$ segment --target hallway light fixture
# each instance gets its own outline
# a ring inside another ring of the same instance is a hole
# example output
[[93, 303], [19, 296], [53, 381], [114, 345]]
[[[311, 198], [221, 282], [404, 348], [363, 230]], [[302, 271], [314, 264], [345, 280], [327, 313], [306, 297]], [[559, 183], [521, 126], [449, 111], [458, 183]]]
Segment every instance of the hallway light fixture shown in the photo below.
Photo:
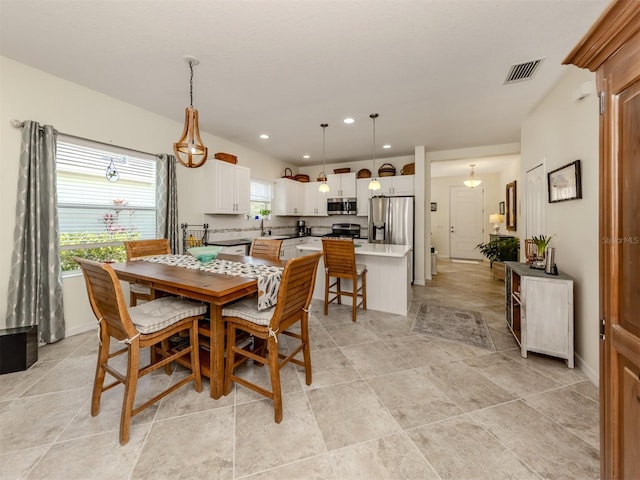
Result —
[[198, 121], [198, 111], [193, 108], [193, 67], [199, 64], [199, 60], [194, 57], [189, 56], [185, 56], [184, 61], [189, 65], [190, 73], [190, 106], [185, 109], [185, 120], [183, 132], [178, 142], [174, 143], [174, 150], [176, 157], [180, 163], [189, 168], [196, 168], [201, 166], [205, 163], [208, 153], [208, 148], [204, 146], [200, 136]]
[[471, 171], [469, 179], [468, 179], [464, 181], [464, 185], [471, 188], [475, 188], [476, 187], [482, 183], [482, 181], [480, 180], [475, 179], [475, 175], [474, 170], [475, 164], [471, 164]]
[[368, 183], [368, 189], [373, 191], [381, 189], [381, 186], [375, 175], [375, 161], [376, 157], [375, 152], [376, 151], [375, 144], [375, 120], [380, 116], [376, 113], [370, 114], [370, 116], [373, 122], [373, 141], [372, 145], [373, 149], [373, 172], [374, 178]]
[[328, 124], [324, 123], [320, 125], [323, 130], [322, 153], [323, 165], [323, 169], [320, 176], [323, 180], [319, 187], [319, 192], [328, 193], [330, 189], [327, 183], [327, 176], [325, 172], [326, 168], [325, 163], [325, 139], [326, 127], [328, 127]]

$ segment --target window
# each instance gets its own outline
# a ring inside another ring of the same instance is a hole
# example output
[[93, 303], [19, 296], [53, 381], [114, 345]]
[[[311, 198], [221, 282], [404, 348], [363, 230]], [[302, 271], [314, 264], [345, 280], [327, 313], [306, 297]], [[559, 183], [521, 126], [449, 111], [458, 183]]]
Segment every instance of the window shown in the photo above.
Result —
[[127, 258], [122, 241], [128, 240], [156, 238], [156, 157], [91, 142], [72, 140], [60, 135], [57, 144], [57, 161], [56, 165], [58, 214], [60, 229], [60, 242], [62, 271], [77, 270], [79, 265], [72, 258], [76, 256], [103, 261], [123, 261]]
[[250, 182], [250, 212], [251, 218], [266, 216], [261, 213], [266, 210], [271, 211], [272, 189], [272, 182], [260, 179], [252, 178]]

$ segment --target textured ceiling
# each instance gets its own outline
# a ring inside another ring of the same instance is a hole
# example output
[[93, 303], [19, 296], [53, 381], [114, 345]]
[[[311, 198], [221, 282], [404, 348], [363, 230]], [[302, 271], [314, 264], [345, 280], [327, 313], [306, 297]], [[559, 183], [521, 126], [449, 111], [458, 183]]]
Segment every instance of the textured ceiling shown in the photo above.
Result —
[[[0, 54], [180, 122], [189, 100], [188, 89], [189, 72], [182, 56], [193, 55], [201, 60], [194, 73], [194, 106], [200, 111], [200, 129], [300, 166], [321, 164], [322, 134], [320, 123], [327, 122], [326, 143], [327, 163], [367, 159], [372, 156], [371, 112], [381, 114], [376, 124], [378, 158], [413, 154], [415, 144], [434, 151], [519, 142], [521, 121], [569, 67], [559, 65], [609, 3], [600, 0], [319, 0], [0, 0]], [[541, 57], [545, 59], [532, 80], [504, 86], [503, 82], [511, 65]], [[357, 121], [349, 127], [341, 122], [348, 115]], [[269, 133], [270, 140], [259, 140], [259, 133]], [[381, 150], [384, 143], [393, 145], [390, 150]]]

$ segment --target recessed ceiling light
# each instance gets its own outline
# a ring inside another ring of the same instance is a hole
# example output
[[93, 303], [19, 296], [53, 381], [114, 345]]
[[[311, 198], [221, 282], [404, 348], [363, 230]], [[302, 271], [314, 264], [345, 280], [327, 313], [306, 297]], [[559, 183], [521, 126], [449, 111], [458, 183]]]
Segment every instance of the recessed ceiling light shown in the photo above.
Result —
[[262, 139], [268, 139], [270, 138], [268, 134], [260, 134], [259, 138], [260, 137]]
[[391, 145], [389, 144], [384, 144], [382, 148], [386, 149], [390, 149], [391, 147]]
[[346, 124], [352, 124], [356, 121], [353, 118], [349, 117], [348, 117], [343, 120], [343, 122]]
[[310, 157], [310, 155], [306, 154], [304, 155], [303, 156], [304, 159], [309, 159]]

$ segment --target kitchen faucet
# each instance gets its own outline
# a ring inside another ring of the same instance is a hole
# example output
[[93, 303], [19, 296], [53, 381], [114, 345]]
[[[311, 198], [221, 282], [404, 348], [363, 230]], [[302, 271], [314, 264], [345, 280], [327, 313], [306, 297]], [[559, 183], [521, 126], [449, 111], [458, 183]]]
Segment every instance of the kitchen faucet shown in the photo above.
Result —
[[264, 220], [262, 219], [261, 218], [260, 229], [260, 235], [261, 237], [265, 236], [264, 224]]

